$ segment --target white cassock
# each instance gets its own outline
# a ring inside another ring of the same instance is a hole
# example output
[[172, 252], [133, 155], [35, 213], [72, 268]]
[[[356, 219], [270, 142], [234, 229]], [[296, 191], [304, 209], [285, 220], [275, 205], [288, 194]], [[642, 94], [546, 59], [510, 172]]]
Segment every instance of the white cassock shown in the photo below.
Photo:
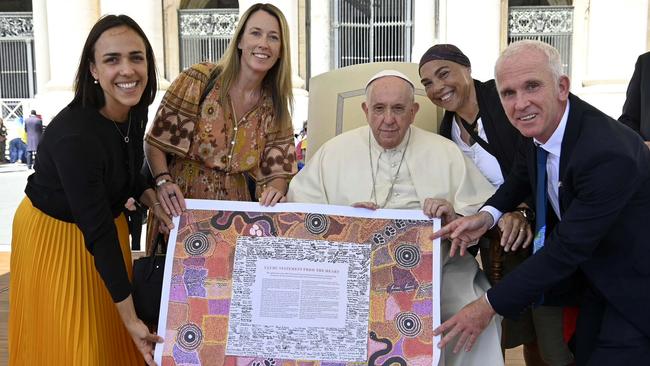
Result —
[[[396, 148], [387, 150], [378, 145], [367, 125], [341, 134], [326, 142], [291, 181], [287, 196], [289, 202], [316, 203], [347, 205], [364, 201], [375, 202], [384, 208], [401, 209], [421, 209], [426, 198], [443, 198], [450, 202], [457, 213], [465, 216], [474, 214], [494, 192], [493, 187], [452, 141], [411, 125], [411, 131]], [[471, 255], [448, 257], [449, 243], [443, 240], [442, 252], [441, 317], [444, 322], [465, 305], [483, 295], [489, 287], [487, 279]], [[452, 353], [455, 341], [446, 347], [440, 364], [464, 366], [502, 365], [500, 317], [496, 316], [477, 340], [471, 352]]]

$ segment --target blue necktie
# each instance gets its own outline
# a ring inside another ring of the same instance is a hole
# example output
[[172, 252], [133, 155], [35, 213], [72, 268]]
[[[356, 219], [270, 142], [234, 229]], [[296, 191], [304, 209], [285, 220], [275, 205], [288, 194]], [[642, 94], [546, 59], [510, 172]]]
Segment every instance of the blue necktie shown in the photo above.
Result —
[[537, 166], [536, 197], [536, 214], [535, 216], [536, 220], [534, 244], [533, 252], [535, 253], [543, 247], [545, 238], [546, 224], [547, 189], [546, 174], [546, 164], [548, 152], [540, 146], [536, 146]]

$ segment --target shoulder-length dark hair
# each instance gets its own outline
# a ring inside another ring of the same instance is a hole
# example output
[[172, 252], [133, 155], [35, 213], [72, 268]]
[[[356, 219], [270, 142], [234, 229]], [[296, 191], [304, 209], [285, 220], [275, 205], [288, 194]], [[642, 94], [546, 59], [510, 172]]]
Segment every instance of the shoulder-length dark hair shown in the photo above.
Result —
[[142, 39], [145, 45], [147, 65], [147, 72], [148, 80], [141, 98], [139, 102], [134, 108], [141, 109], [146, 109], [154, 100], [157, 90], [157, 81], [155, 61], [152, 47], [144, 32], [140, 27], [133, 19], [126, 15], [105, 15], [98, 20], [91, 30], [85, 42], [80, 59], [79, 66], [77, 70], [74, 85], [75, 93], [74, 98], [71, 104], [76, 104], [85, 107], [93, 107], [98, 109], [104, 106], [105, 102], [104, 91], [98, 84], [94, 84], [94, 79], [90, 71], [90, 65], [95, 62], [94, 56], [95, 52], [95, 45], [97, 41], [104, 32], [112, 28], [120, 26], [125, 26], [136, 32]]
[[255, 3], [240, 18], [238, 25], [227, 49], [214, 70], [210, 78], [221, 77], [220, 100], [224, 103], [230, 88], [240, 72], [241, 51], [238, 46], [250, 17], [258, 11], [264, 11], [277, 19], [281, 33], [281, 44], [280, 57], [272, 68], [268, 71], [263, 80], [263, 88], [269, 90], [272, 98], [277, 125], [276, 127], [292, 126], [289, 109], [293, 106], [293, 98], [291, 76], [291, 60], [288, 24], [282, 12], [272, 4], [264, 3]]

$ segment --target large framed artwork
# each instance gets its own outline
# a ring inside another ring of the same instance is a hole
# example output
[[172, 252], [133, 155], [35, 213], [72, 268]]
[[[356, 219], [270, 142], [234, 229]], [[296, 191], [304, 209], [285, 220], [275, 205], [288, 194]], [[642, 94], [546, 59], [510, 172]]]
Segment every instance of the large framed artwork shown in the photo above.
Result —
[[267, 208], [251, 202], [186, 200], [188, 211], [174, 220], [175, 228], [169, 236], [158, 332], [166, 341], [155, 349], [155, 360], [162, 365], [277, 366], [420, 365], [437, 365], [440, 356], [432, 330], [440, 324], [440, 241], [430, 241], [431, 233], [439, 228], [441, 221], [428, 219], [420, 210], [371, 210], [337, 206], [290, 203]]

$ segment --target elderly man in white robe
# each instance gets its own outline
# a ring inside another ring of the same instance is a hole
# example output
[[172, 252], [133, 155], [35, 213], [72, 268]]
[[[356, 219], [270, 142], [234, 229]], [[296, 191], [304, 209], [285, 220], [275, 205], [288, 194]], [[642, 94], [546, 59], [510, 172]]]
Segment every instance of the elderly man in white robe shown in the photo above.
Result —
[[[459, 215], [473, 215], [495, 190], [471, 161], [467, 160], [455, 144], [444, 138], [411, 125], [419, 108], [414, 99], [414, 84], [402, 73], [392, 70], [385, 70], [373, 76], [366, 85], [366, 101], [361, 104], [369, 125], [339, 135], [325, 143], [290, 183], [287, 198], [289, 202], [318, 203], [349, 205], [371, 209], [385, 208], [398, 209], [422, 209], [427, 216], [441, 218], [444, 224], [453, 220]], [[441, 319], [446, 320], [465, 305], [484, 293], [490, 285], [472, 255], [449, 257], [449, 243], [445, 241], [442, 248], [443, 262], [441, 305]], [[504, 365], [500, 342], [500, 322], [493, 319], [487, 330], [480, 336], [471, 352], [454, 353], [452, 346], [444, 350], [440, 365]]]

